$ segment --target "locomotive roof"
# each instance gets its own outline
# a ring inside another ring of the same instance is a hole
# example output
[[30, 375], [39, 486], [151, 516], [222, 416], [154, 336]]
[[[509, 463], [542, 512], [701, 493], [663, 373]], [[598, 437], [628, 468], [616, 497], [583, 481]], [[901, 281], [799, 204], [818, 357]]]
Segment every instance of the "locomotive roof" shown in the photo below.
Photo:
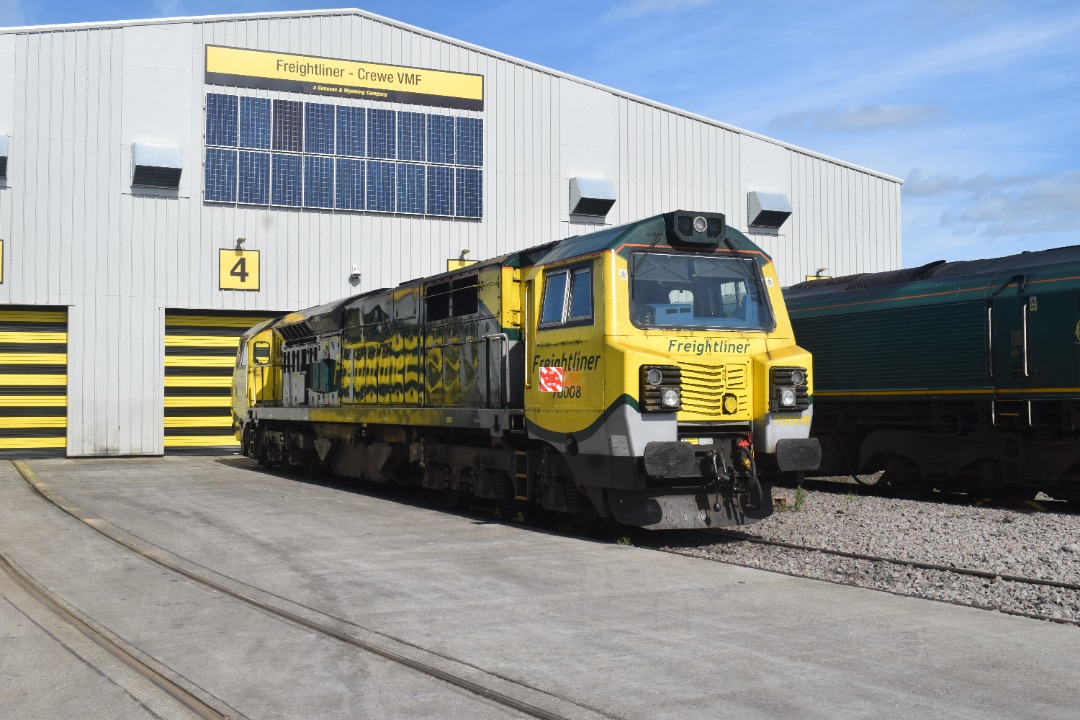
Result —
[[[524, 268], [586, 256], [604, 250], [628, 251], [633, 247], [648, 247], [656, 249], [724, 247], [726, 252], [731, 252], [726, 245], [729, 241], [736, 251], [751, 254], [761, 265], [769, 261], [769, 256], [741, 232], [724, 224], [722, 233], [709, 241], [709, 245], [677, 243], [673, 246], [669, 238], [669, 227], [677, 215], [693, 215], [682, 210], [650, 217], [631, 223], [587, 234], [550, 242], [482, 261], [457, 269], [421, 278], [404, 281], [397, 287], [408, 288], [469, 275], [486, 267], [499, 266]], [[356, 302], [368, 297], [388, 292], [388, 288], [381, 288], [291, 313], [281, 318], [276, 328], [289, 342], [309, 338], [328, 329], [343, 327], [346, 310]], [[715, 217], [715, 213], [699, 213]]]
[[1051, 272], [1063, 265], [1080, 265], [1080, 246], [1068, 246], [1041, 251], [1026, 251], [1018, 254], [996, 258], [949, 262], [939, 260], [917, 267], [884, 272], [855, 274], [823, 280], [806, 281], [784, 289], [785, 297], [790, 300], [807, 300], [824, 297], [837, 293], [878, 288], [886, 290], [916, 283], [935, 284], [930, 281], [950, 281], [967, 286], [983, 285], [989, 289], [1014, 280], [1021, 281], [1029, 275]]

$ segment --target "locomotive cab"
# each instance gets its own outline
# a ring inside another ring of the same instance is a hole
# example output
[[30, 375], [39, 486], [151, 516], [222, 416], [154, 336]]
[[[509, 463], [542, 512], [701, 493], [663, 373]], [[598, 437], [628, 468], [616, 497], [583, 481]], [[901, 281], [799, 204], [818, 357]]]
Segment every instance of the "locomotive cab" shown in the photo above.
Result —
[[738, 232], [726, 227], [721, 214], [669, 213], [648, 232], [627, 239], [622, 229], [561, 243], [527, 275], [525, 305], [529, 313], [525, 407], [528, 433], [556, 447], [573, 478], [587, 477], [594, 501], [623, 523], [649, 527], [718, 527], [762, 518], [772, 513], [770, 474], [815, 468], [820, 455], [817, 441], [808, 437], [811, 414], [810, 355], [796, 346], [771, 260]]

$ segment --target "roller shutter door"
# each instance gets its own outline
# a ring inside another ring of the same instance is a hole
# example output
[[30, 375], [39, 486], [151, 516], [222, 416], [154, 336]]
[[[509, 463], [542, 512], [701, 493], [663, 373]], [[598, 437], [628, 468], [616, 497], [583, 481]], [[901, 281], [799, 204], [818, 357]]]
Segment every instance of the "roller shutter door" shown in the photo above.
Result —
[[67, 377], [67, 309], [9, 306], [0, 306], [0, 456], [13, 457], [40, 455], [63, 455], [66, 451]]
[[239, 446], [233, 434], [230, 403], [231, 382], [238, 340], [247, 329], [261, 321], [278, 315], [204, 312], [188, 310], [166, 310], [165, 327], [164, 445], [166, 452], [205, 449], [235, 449]]

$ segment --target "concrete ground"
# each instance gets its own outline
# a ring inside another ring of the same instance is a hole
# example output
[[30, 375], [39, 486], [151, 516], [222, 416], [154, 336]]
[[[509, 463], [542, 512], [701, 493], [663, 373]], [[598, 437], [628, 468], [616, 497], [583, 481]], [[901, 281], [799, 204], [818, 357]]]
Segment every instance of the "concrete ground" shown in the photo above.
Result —
[[[309, 619], [571, 717], [658, 718], [1074, 718], [1080, 715], [1080, 629], [611, 544], [563, 537], [474, 515], [449, 514], [383, 491], [335, 481], [307, 482], [265, 471], [240, 458], [169, 457], [152, 459], [36, 460], [27, 463], [42, 481], [141, 549]], [[120, 547], [35, 494], [9, 462], [0, 462], [0, 553], [80, 613], [236, 717], [480, 718], [521, 716], [517, 712], [236, 601]], [[0, 574], [0, 707], [17, 709], [10, 717], [183, 717], [183, 711], [92, 647]]]

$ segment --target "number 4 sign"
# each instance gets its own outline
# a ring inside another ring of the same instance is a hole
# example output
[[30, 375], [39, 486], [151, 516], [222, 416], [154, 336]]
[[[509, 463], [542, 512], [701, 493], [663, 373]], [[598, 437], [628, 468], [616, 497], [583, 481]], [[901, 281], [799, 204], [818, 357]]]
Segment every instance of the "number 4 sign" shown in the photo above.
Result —
[[259, 260], [259, 251], [228, 249], [219, 249], [219, 290], [242, 290], [255, 291], [259, 290], [259, 279], [260, 275]]

